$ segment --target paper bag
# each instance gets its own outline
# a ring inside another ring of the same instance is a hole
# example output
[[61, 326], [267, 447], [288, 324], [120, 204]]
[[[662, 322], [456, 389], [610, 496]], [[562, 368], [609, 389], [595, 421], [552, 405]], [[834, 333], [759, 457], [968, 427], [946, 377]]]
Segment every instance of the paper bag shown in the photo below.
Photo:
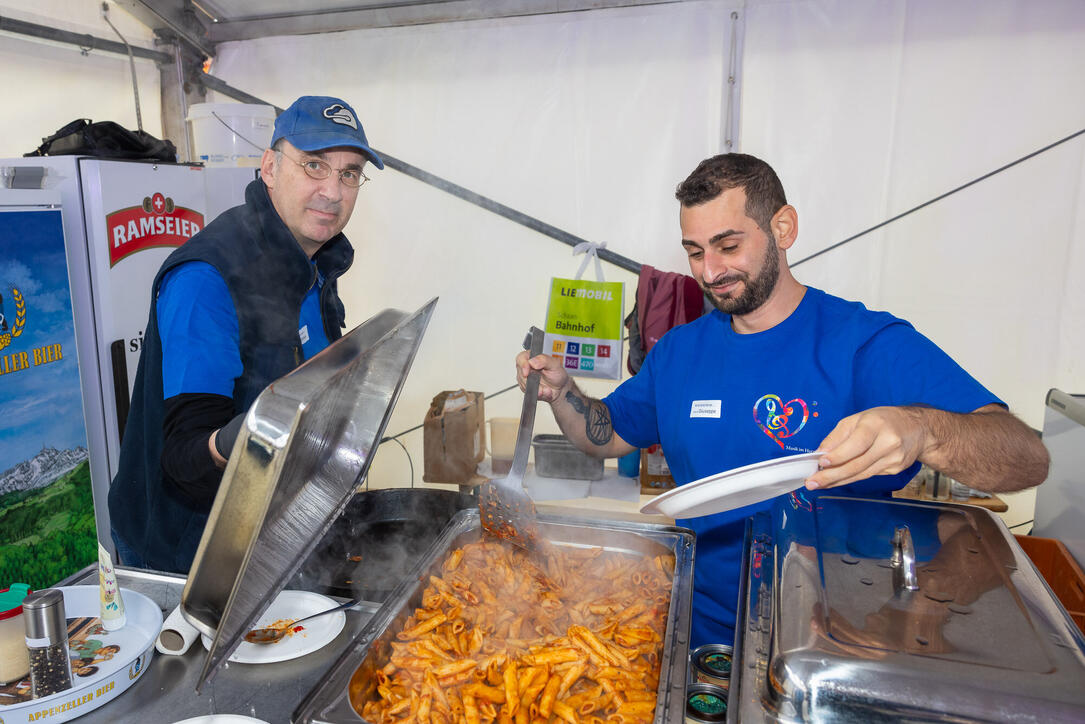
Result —
[[424, 447], [424, 467], [423, 480], [428, 483], [468, 484], [474, 481], [477, 464], [483, 460], [486, 446], [485, 433], [484, 394], [480, 392], [460, 391], [443, 391], [434, 397], [425, 418], [423, 427]]

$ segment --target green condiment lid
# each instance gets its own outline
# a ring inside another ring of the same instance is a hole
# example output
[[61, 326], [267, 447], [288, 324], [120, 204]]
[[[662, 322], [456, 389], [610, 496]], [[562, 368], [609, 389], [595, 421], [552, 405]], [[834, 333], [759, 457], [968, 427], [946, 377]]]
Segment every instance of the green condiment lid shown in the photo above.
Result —
[[730, 674], [732, 667], [732, 655], [727, 653], [708, 653], [702, 660], [704, 665], [714, 673]]
[[22, 600], [31, 592], [28, 584], [20, 583], [14, 583], [7, 589], [0, 590], [0, 620], [16, 617], [22, 613]]
[[688, 698], [688, 706], [698, 713], [707, 714], [716, 714], [725, 713], [727, 709], [727, 700], [713, 693], [696, 693]]

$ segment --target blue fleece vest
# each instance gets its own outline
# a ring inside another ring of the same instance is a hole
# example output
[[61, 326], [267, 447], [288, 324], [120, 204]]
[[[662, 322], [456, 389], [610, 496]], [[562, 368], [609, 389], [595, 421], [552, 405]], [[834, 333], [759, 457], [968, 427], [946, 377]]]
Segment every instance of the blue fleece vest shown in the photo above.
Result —
[[[122, 541], [142, 555], [148, 567], [165, 571], [188, 572], [211, 507], [198, 505], [183, 494], [161, 469], [164, 411], [161, 342], [158, 331], [156, 302], [162, 277], [168, 270], [188, 261], [201, 261], [213, 265], [227, 284], [238, 317], [243, 373], [233, 387], [234, 414], [245, 412], [267, 385], [294, 369], [303, 359], [297, 327], [303, 298], [316, 279], [312, 264], [274, 209], [262, 180], [255, 180], [246, 189], [246, 204], [227, 210], [167, 258], [154, 280], [149, 314], [116, 476], [113, 480], [108, 497], [112, 528]], [[352, 265], [353, 248], [341, 233], [324, 244], [313, 260], [325, 280], [320, 297], [322, 321], [329, 342], [341, 337], [346, 313], [337, 292], [336, 279]]]

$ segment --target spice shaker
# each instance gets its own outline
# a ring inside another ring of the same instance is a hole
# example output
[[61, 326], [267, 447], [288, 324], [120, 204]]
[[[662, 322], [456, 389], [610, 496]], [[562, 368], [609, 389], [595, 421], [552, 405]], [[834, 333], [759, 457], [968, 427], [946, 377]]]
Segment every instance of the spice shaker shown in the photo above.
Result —
[[30, 594], [22, 602], [25, 620], [26, 640], [30, 666], [31, 690], [33, 698], [41, 698], [71, 688], [72, 684], [68, 648], [67, 625], [62, 591], [56, 589], [43, 589]]
[[0, 684], [4, 684], [22, 679], [28, 673], [29, 667], [28, 655], [25, 643], [25, 628], [23, 616], [22, 601], [29, 592], [29, 586], [24, 583], [14, 583], [7, 589], [0, 590]]

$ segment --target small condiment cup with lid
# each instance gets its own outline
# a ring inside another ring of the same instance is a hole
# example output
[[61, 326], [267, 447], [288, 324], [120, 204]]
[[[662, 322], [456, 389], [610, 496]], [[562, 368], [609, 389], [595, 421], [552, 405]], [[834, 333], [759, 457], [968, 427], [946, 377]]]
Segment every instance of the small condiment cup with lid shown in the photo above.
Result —
[[22, 602], [29, 592], [29, 585], [21, 583], [14, 583], [8, 588], [0, 590], [0, 685], [20, 680], [29, 673], [29, 660], [25, 640], [25, 629]]

